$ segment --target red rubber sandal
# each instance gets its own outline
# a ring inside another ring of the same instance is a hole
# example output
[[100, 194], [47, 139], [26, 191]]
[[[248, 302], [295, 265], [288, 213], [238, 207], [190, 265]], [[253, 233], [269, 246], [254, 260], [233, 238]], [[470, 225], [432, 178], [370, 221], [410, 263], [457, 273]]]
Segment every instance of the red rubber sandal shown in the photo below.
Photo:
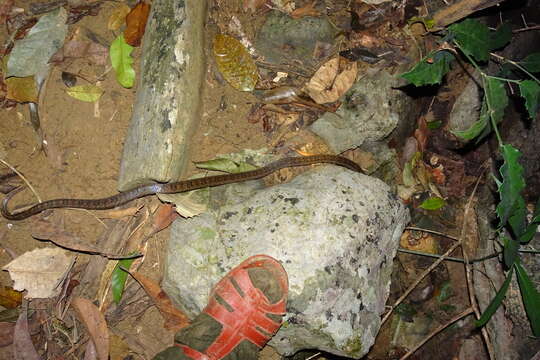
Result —
[[[218, 360], [228, 355], [242, 340], [248, 340], [261, 349], [278, 330], [282, 323], [270, 319], [266, 314], [285, 315], [288, 288], [288, 280], [286, 272], [280, 263], [272, 257], [265, 255], [256, 255], [247, 259], [228, 273], [214, 288], [211, 293], [209, 303], [203, 311], [209, 315], [222, 325], [222, 331], [212, 344], [202, 353], [182, 344], [176, 344], [183, 350], [184, 354], [195, 360]], [[247, 271], [251, 268], [264, 268], [274, 275], [280, 286], [282, 295], [278, 302], [272, 303], [262, 291], [254, 286]], [[234, 311], [230, 311], [216, 300], [217, 295]]]

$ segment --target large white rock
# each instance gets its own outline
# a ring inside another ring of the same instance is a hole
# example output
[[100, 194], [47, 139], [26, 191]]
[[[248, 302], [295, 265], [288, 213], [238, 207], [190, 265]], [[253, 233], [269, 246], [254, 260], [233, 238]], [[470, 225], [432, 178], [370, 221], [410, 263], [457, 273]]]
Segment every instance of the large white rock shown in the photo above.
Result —
[[301, 349], [318, 349], [343, 356], [359, 358], [366, 354], [374, 342], [380, 326], [380, 316], [383, 312], [389, 289], [392, 260], [396, 253], [400, 236], [409, 219], [408, 209], [390, 192], [389, 187], [381, 180], [332, 165], [324, 165], [299, 176], [289, 183], [262, 189], [259, 182], [242, 183], [212, 189], [213, 210], [196, 218], [174, 222], [169, 247], [163, 288], [193, 317], [204, 308], [213, 285], [233, 267], [253, 254], [268, 254], [282, 262], [289, 276], [289, 299], [285, 323], [270, 343], [283, 355], [290, 355]]

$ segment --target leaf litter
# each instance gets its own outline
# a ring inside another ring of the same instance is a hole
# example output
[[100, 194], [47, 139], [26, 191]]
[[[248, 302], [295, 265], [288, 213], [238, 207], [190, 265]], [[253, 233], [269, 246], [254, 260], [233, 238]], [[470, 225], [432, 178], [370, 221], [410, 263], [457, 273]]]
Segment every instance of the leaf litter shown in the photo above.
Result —
[[[320, 42], [319, 49], [313, 52], [313, 58], [324, 64], [321, 68], [318, 62], [316, 67], [297, 65], [291, 68], [289, 63], [277, 68], [279, 71], [264, 69], [258, 82], [266, 90], [276, 86], [293, 86], [300, 89], [307, 82], [305, 92], [318, 104], [335, 103], [336, 109], [340, 105], [339, 101], [357, 77], [360, 61], [370, 62], [374, 58], [373, 54], [378, 54], [382, 39], [381, 34], [370, 34], [365, 32], [366, 24], [383, 24], [388, 21], [387, 6], [382, 10], [377, 6], [354, 3], [355, 8], [350, 9], [357, 23], [352, 26], [353, 33], [347, 33], [347, 48], [352, 50], [348, 52], [350, 62], [337, 58], [331, 43]], [[111, 254], [117, 252], [126, 252], [132, 245], [127, 246], [128, 242], [145, 246], [149, 236], [167, 228], [176, 217], [173, 207], [169, 205], [163, 205], [155, 212], [151, 209], [153, 216], [146, 224], [131, 226], [126, 221], [123, 225], [126, 232], [114, 234], [109, 233], [111, 237], [103, 237], [97, 245], [83, 245], [86, 241], [78, 243], [74, 239], [80, 240], [76, 232], [67, 231], [62, 228], [55, 228], [48, 233], [41, 232], [38, 237], [53, 239], [60, 245], [67, 244], [75, 251], [94, 252], [90, 250], [102, 249], [99, 253]], [[273, 139], [269, 142], [285, 147], [295, 141], [287, 142], [290, 136], [300, 125], [310, 122], [310, 116], [317, 111], [327, 111], [323, 108], [314, 106], [297, 107], [292, 101], [275, 104], [257, 113], [258, 118], [252, 122], [267, 130], [265, 136], [277, 135], [277, 139]], [[459, 168], [458, 160], [450, 159], [443, 159], [439, 155], [439, 161], [427, 164], [421, 159], [416, 159], [414, 163], [409, 163], [409, 172], [406, 180], [413, 189], [413, 196], [420, 190], [435, 193], [433, 185], [442, 186], [444, 194], [449, 190], [443, 186], [454, 187], [459, 186], [457, 180], [449, 184], [444, 184], [448, 178], [448, 164], [455, 160], [455, 167]], [[312, 1], [297, 2], [244, 0], [242, 4], [243, 10], [257, 16], [263, 16], [271, 7], [296, 17], [318, 16], [322, 13], [320, 5]], [[100, 308], [96, 307], [88, 311], [94, 319], [83, 318], [80, 309], [88, 305], [90, 301], [79, 297], [75, 301], [81, 321], [89, 328], [95, 328], [90, 332], [92, 340], [87, 343], [86, 358], [105, 358], [98, 354], [98, 343], [103, 344], [103, 339], [96, 335], [107, 333], [107, 324], [102, 321], [98, 313]], [[145, 289], [161, 308], [170, 328], [175, 329], [183, 323], [180, 315], [170, 315], [174, 312], [170, 300], [165, 300], [159, 285], [137, 272], [133, 272], [139, 281], [146, 284]], [[131, 71], [130, 50], [120, 55], [120, 65], [117, 69], [119, 80], [126, 87], [133, 85], [134, 75]], [[88, 50], [91, 45], [72, 42], [65, 50], [72, 46], [77, 53], [73, 56], [68, 52], [63, 52], [61, 60], [62, 64], [82, 58], [89, 54]], [[419, 126], [420, 130], [416, 135], [420, 149], [415, 149], [405, 163], [410, 162], [417, 150], [423, 151], [429, 148], [429, 131]], [[124, 221], [123, 216], [138, 218], [138, 206], [125, 211], [121, 210], [116, 211], [113, 216], [120, 222]], [[122, 21], [127, 9], [124, 7], [112, 18], [109, 27], [118, 30], [122, 29]], [[143, 16], [136, 20], [133, 45], [140, 41], [144, 32], [140, 24]], [[374, 164], [373, 155], [366, 152], [360, 154], [356, 151], [352, 158], [362, 156], [367, 163]], [[106, 293], [99, 297], [103, 313], [109, 308]], [[266, 112], [280, 113], [281, 118], [277, 119], [274, 124], [270, 124]], [[103, 251], [105, 243], [109, 239], [119, 246], [109, 251]], [[217, 25], [224, 34], [231, 28], [230, 23], [224, 26], [218, 22]], [[79, 14], [89, 14], [97, 8], [81, 8]], [[245, 23], [240, 22], [240, 31], [244, 30], [249, 40], [251, 33], [241, 26], [250, 27]], [[371, 40], [379, 41], [377, 47], [369, 46]], [[377, 57], [377, 62], [384, 62], [385, 57]], [[295, 77], [295, 73], [305, 75], [302, 79]], [[133, 314], [131, 309], [124, 307], [126, 313]], [[106, 97], [111, 87], [104, 87]], [[63, 289], [67, 290], [68, 281], [66, 279]], [[526, 106], [534, 107], [531, 99]], [[423, 238], [414, 238], [420, 242], [427, 241]], [[286, 76], [274, 76], [278, 73], [286, 74]], [[114, 222], [105, 221], [112, 227]], [[63, 301], [68, 301], [70, 296], [66, 296]], [[106, 263], [107, 259], [96, 259]], [[102, 49], [96, 52], [102, 56]], [[103, 273], [97, 270], [98, 277]], [[294, 149], [303, 148], [302, 144]], [[90, 272], [89, 268], [82, 272]], [[79, 302], [87, 302], [80, 306]], [[82, 74], [74, 71], [77, 76]], [[435, 208], [442, 202], [438, 201]], [[93, 298], [93, 294], [89, 298]]]

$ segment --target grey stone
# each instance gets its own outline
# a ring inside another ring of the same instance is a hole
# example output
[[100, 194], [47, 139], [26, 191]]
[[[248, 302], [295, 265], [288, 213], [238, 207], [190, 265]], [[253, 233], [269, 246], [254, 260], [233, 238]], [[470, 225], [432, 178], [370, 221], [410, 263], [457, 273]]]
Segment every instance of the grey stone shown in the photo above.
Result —
[[392, 265], [402, 231], [409, 219], [409, 212], [381, 180], [331, 165], [324, 165], [298, 176], [288, 183], [262, 189], [259, 182], [240, 183], [212, 189], [210, 212], [191, 219], [180, 219], [173, 224], [171, 238], [168, 245], [165, 275], [162, 285], [167, 293], [191, 316], [198, 314], [205, 306], [212, 288], [228, 271], [251, 255], [267, 254], [281, 261], [289, 276], [289, 298], [286, 321], [270, 343], [281, 355], [290, 355], [301, 349], [318, 349], [338, 355], [359, 358], [365, 355], [374, 342], [380, 326], [380, 319], [388, 295]]
[[287, 15], [274, 11], [268, 16], [255, 41], [255, 46], [258, 53], [264, 57], [265, 61], [276, 64], [283, 64], [281, 63], [293, 64], [296, 62], [310, 66], [315, 66], [320, 59], [313, 58], [313, 55], [318, 42], [329, 44], [333, 46], [338, 30], [324, 17], [303, 17], [299, 19], [294, 19]]
[[334, 113], [326, 113], [311, 126], [311, 130], [321, 137], [328, 143], [332, 150], [338, 153], [360, 146], [366, 141], [379, 141], [387, 137], [396, 127], [400, 121], [408, 121], [411, 109], [415, 109], [412, 98], [408, 97], [405, 93], [395, 88], [399, 80], [384, 70], [368, 69], [343, 97], [343, 105]]

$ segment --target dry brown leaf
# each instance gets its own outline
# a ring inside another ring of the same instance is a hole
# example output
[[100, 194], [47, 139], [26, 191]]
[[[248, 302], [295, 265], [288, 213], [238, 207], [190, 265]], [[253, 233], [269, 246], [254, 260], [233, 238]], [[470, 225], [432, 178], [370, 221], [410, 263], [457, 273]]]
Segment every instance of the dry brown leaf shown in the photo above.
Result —
[[150, 10], [150, 5], [142, 1], [136, 5], [126, 17], [126, 22], [127, 26], [124, 32], [124, 38], [127, 43], [132, 46], [136, 47], [140, 46], [141, 40], [144, 34], [147, 21]]
[[84, 360], [97, 360], [97, 352], [94, 344], [93, 341], [88, 341], [86, 345], [86, 347], [84, 355]]
[[88, 332], [97, 352], [97, 360], [108, 360], [109, 354], [109, 334], [104, 315], [99, 310], [90, 300], [78, 297], [72, 300], [71, 304], [77, 314], [80, 321], [85, 325]]
[[74, 251], [101, 255], [108, 258], [119, 259], [124, 257], [123, 255], [106, 253], [99, 249], [95, 246], [73, 234], [66, 231], [58, 224], [52, 221], [41, 219], [34, 223], [34, 226], [32, 232], [32, 236], [36, 239], [50, 241], [59, 246]]
[[0, 322], [0, 347], [8, 346], [8, 345], [12, 344], [13, 340], [13, 336], [15, 327], [16, 324], [12, 322]]
[[126, 17], [129, 13], [131, 11], [130, 7], [125, 4], [121, 3], [123, 4], [120, 4], [112, 11], [110, 16], [108, 20], [108, 29], [114, 31], [114, 30], [118, 30], [124, 23], [126, 19]]
[[169, 330], [176, 332], [190, 324], [190, 321], [186, 314], [185, 314], [174, 306], [169, 297], [156, 282], [137, 272], [130, 272], [131, 275], [139, 282], [146, 292], [152, 299], [162, 315], [164, 317], [165, 321], [164, 327]]
[[152, 229], [152, 233], [154, 234], [168, 227], [175, 219], [179, 217], [179, 214], [175, 210], [174, 206], [167, 204], [161, 204], [154, 214], [153, 217]]
[[135, 216], [140, 210], [144, 205], [140, 205], [122, 209], [115, 210], [111, 210], [101, 213], [100, 213], [99, 217], [103, 219], [119, 219], [121, 218]]
[[294, 10], [290, 15], [292, 18], [296, 19], [308, 16], [316, 17], [321, 15], [319, 11], [317, 10], [316, 9], [314, 5], [315, 5], [317, 1], [314, 1], [310, 4], [308, 4], [300, 8]]
[[356, 62], [347, 62], [343, 70], [339, 74], [339, 65], [340, 61], [347, 61], [342, 58], [337, 57], [330, 60], [321, 66], [309, 81], [305, 88], [306, 93], [317, 103], [320, 104], [335, 102], [346, 92], [347, 92], [354, 83], [357, 75], [357, 66]]
[[33, 344], [28, 327], [27, 312], [27, 307], [23, 305], [23, 310], [20, 314], [15, 327], [13, 337], [14, 356], [15, 360], [41, 360], [41, 358], [37, 352]]
[[66, 251], [58, 248], [41, 248], [26, 253], [20, 256], [9, 263], [3, 269], [9, 271], [10, 275], [14, 282], [14, 290], [27, 290], [26, 298], [50, 298], [58, 295], [61, 290], [60, 284], [71, 267], [74, 260]]
[[[98, 65], [106, 65], [109, 58], [109, 49], [102, 45], [93, 41], [85, 39], [80, 39], [73, 37], [73, 38], [65, 42], [62, 48], [60, 49], [51, 57], [50, 62], [57, 64], [64, 62], [67, 59], [79, 59], [81, 58], [87, 60], [92, 63]], [[77, 34], [78, 37], [82, 36]]]

